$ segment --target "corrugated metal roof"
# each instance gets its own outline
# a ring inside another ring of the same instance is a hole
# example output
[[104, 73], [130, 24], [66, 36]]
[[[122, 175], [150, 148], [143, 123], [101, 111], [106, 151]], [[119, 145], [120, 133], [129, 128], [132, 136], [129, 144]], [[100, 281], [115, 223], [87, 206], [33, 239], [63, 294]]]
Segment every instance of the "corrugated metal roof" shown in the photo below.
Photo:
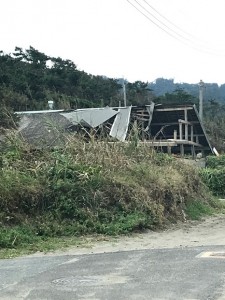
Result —
[[95, 128], [100, 125], [102, 124], [117, 114], [118, 114], [118, 111], [116, 111], [108, 107], [104, 108], [96, 109], [84, 109], [66, 113], [60, 113], [60, 115], [61, 115], [67, 119], [73, 124], [75, 125], [80, 124], [91, 128]]

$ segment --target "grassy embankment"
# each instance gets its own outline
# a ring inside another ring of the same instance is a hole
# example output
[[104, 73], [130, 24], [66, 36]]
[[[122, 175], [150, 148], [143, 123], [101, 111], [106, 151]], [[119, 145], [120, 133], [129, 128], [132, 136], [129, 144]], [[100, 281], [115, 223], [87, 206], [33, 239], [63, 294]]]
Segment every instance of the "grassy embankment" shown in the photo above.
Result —
[[63, 149], [47, 150], [33, 150], [17, 136], [13, 133], [9, 133], [5, 143], [1, 150], [0, 165], [0, 255], [5, 256], [12, 256], [22, 252], [28, 252], [49, 250], [69, 244], [75, 244], [79, 242], [79, 236], [90, 234], [99, 234], [114, 235], [127, 233], [148, 228], [152, 229], [161, 227], [167, 222], [174, 221], [178, 219], [183, 220], [187, 217], [198, 218], [202, 215], [213, 213], [215, 203], [208, 189], [200, 179], [199, 172], [192, 167], [181, 163], [177, 160], [167, 155], [157, 154], [146, 146], [138, 147], [134, 141], [128, 144], [116, 143], [100, 143], [94, 142], [86, 143], [80, 139], [71, 138]]

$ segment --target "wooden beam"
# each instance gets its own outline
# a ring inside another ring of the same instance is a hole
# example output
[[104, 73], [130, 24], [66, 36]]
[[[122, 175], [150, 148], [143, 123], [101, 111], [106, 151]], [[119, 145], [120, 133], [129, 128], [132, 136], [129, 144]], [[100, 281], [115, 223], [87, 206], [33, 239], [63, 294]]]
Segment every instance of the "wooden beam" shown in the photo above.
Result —
[[[179, 120], [176, 122], [163, 122], [155, 123], [151, 123], [151, 126], [156, 126], [171, 125], [177, 125], [179, 124]], [[188, 125], [200, 124], [200, 122], [198, 121], [193, 121], [188, 123], [190, 124]], [[182, 120], [180, 120], [184, 122], [186, 121]]]
[[146, 117], [149, 117], [149, 114], [147, 113], [135, 113], [135, 117], [136, 116], [144, 117], [142, 116]]
[[[176, 139], [174, 137], [174, 133], [172, 134], [164, 134], [164, 138], [167, 139]], [[199, 137], [204, 137], [205, 135], [204, 134], [200, 134], [200, 135], [197, 136]], [[194, 142], [194, 138], [196, 137], [196, 134], [194, 134], [193, 136], [193, 140]], [[177, 137], [179, 140], [178, 134]]]
[[[177, 143], [176, 142], [167, 140], [161, 141], [147, 140], [149, 141], [138, 141], [138, 145], [146, 145], [150, 147], [170, 147], [177, 146]], [[116, 141], [114, 142], [107, 142], [106, 143], [111, 144], [117, 144], [119, 143], [124, 144], [128, 144], [132, 142], [129, 141], [120, 142], [122, 141]], [[100, 143], [104, 143], [106, 142], [100, 142]]]
[[168, 141], [169, 141], [173, 142], [172, 141], [178, 144], [189, 145], [200, 147], [202, 148], [204, 146], [198, 143], [182, 139], [183, 140], [179, 139], [176, 140], [172, 139], [168, 139]]
[[154, 147], [170, 147], [177, 146], [177, 143], [174, 141], [150, 141], [148, 142], [143, 142], [141, 143], [146, 144], [151, 147], [151, 146]]
[[184, 111], [185, 109], [188, 110], [192, 110], [195, 108], [191, 107], [178, 107], [174, 108], [155, 108], [155, 111], [159, 111], [157, 112], [164, 111]]
[[142, 121], [146, 122], [150, 119], [145, 119], [140, 117], [136, 117], [136, 118], [138, 121]]
[[[178, 123], [181, 123], [187, 125], [193, 125], [193, 123], [185, 120], [179, 119], [178, 118]], [[199, 122], [198, 121], [198, 123], [199, 123]]]

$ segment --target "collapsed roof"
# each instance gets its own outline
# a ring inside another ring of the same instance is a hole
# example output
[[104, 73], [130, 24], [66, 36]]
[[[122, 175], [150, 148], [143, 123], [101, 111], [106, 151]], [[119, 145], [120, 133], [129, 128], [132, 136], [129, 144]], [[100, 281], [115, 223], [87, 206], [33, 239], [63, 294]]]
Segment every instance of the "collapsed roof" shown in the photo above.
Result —
[[169, 152], [184, 154], [192, 154], [193, 156], [200, 151], [206, 154], [212, 152], [212, 148], [208, 139], [202, 123], [199, 117], [196, 107], [194, 105], [170, 106], [152, 104], [139, 107], [120, 107], [114, 108], [110, 107], [81, 109], [66, 111], [59, 110], [59, 111], [20, 112], [21, 118], [19, 130], [27, 141], [35, 145], [45, 144], [51, 146], [61, 145], [63, 142], [62, 133], [75, 132], [82, 131], [86, 134], [94, 135], [96, 138], [100, 138], [102, 132], [104, 137], [108, 136], [118, 141], [128, 141], [132, 133], [133, 128], [136, 126], [136, 134], [141, 142], [145, 142], [151, 147], [156, 147]]

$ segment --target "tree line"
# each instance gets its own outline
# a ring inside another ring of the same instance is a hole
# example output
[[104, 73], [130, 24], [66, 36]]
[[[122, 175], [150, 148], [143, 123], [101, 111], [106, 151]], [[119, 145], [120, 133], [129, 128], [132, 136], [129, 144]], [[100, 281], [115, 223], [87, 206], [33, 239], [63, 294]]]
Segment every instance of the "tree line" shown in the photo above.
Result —
[[[122, 102], [123, 96], [123, 86], [121, 80], [113, 78], [108, 78], [104, 76], [96, 76], [89, 74], [84, 71], [78, 70], [76, 64], [71, 60], [58, 57], [51, 57], [43, 53], [32, 47], [28, 49], [24, 50], [22, 48], [16, 47], [14, 52], [9, 54], [0, 51], [0, 98], [1, 104], [11, 108], [15, 111], [38, 110], [47, 108], [47, 104], [49, 100], [53, 100], [56, 109], [72, 109], [89, 107], [110, 106], [118, 106], [120, 101]], [[143, 104], [150, 100], [150, 91], [147, 87], [148, 83], [137, 81], [133, 83], [126, 82], [127, 96], [128, 103], [134, 105]]]
[[9, 54], [0, 50], [0, 105], [17, 111], [39, 110], [48, 108], [48, 100], [54, 100], [54, 109], [72, 109], [89, 107], [112, 106], [118, 106], [120, 102], [123, 105], [123, 89], [125, 83], [127, 103], [129, 105], [141, 105], [148, 104], [152, 101], [159, 102], [173, 102], [181, 104], [188, 102], [196, 102], [196, 97], [179, 87], [175, 86], [174, 91], [167, 90], [159, 95], [152, 90], [150, 83], [138, 80], [132, 83], [122, 79], [89, 74], [84, 71], [78, 70], [76, 64], [71, 60], [58, 57], [51, 57], [30, 46], [29, 49], [23, 50], [22, 48], [16, 47], [14, 52]]

